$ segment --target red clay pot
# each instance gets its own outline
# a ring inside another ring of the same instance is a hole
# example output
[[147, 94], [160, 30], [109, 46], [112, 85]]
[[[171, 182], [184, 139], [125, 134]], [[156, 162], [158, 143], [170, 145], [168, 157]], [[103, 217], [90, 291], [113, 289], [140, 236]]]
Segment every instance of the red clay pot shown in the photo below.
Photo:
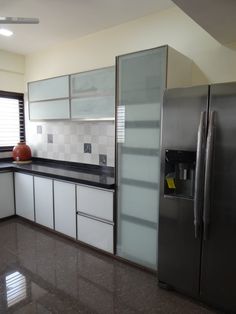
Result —
[[30, 160], [32, 156], [30, 147], [24, 142], [20, 142], [13, 148], [12, 155], [13, 159], [16, 161], [26, 161]]

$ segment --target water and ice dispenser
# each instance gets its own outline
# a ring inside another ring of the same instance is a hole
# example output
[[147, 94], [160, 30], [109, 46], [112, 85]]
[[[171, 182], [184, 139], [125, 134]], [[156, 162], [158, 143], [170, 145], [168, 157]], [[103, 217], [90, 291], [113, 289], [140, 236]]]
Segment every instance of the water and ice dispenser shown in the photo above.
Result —
[[195, 168], [196, 164], [196, 152], [179, 150], [165, 150], [165, 173], [164, 194], [167, 196], [179, 197], [193, 199], [194, 195]]

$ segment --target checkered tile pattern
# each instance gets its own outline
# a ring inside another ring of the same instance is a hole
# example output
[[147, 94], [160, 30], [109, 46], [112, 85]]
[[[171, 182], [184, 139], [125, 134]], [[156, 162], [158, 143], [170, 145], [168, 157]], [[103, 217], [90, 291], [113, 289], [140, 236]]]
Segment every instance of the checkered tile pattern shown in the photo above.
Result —
[[[99, 154], [103, 154], [107, 155], [107, 165], [113, 167], [114, 165], [115, 130], [115, 126], [114, 122], [108, 121], [87, 122], [69, 121], [59, 121], [37, 122], [27, 121], [26, 126], [26, 136], [27, 144], [31, 147], [33, 156], [37, 157], [68, 161], [95, 164], [99, 164]], [[84, 153], [84, 143], [91, 143], [92, 147], [92, 154]], [[48, 134], [53, 134], [53, 143], [48, 143]], [[40, 128], [37, 126], [42, 126], [42, 133], [36, 133]]]

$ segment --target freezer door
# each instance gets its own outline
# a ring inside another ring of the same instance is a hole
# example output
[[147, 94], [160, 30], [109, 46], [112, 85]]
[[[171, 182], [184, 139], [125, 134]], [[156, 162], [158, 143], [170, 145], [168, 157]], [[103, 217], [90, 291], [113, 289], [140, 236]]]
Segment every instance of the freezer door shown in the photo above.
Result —
[[[162, 137], [161, 168], [160, 204], [159, 223], [158, 276], [159, 282], [169, 286], [192, 297], [198, 297], [199, 288], [201, 246], [201, 219], [196, 219], [201, 217], [203, 188], [203, 175], [204, 145], [206, 137], [206, 131], [208, 103], [208, 85], [188, 88], [167, 90], [165, 94], [162, 115]], [[196, 212], [194, 217], [194, 203], [197, 201]], [[197, 147], [201, 150], [197, 152]]]
[[235, 189], [236, 175], [236, 83], [229, 83], [212, 85], [210, 91], [211, 98], [210, 105], [210, 112], [214, 112], [213, 131], [213, 150], [208, 153], [213, 155], [208, 157], [210, 163], [208, 169], [210, 179], [205, 188], [209, 199], [206, 198], [205, 211], [204, 216], [206, 217], [205, 236], [203, 243], [201, 286], [201, 296], [204, 301], [228, 311], [232, 312], [236, 312], [236, 294], [235, 290], [236, 272], [236, 189]]

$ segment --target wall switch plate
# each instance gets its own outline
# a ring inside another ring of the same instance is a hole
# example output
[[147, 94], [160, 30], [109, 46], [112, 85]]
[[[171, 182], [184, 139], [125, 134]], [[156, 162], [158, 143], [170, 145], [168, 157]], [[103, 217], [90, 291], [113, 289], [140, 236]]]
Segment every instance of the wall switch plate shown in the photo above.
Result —
[[42, 134], [42, 125], [37, 125], [37, 134]]
[[53, 143], [53, 134], [48, 134], [47, 137], [47, 142], [49, 143]]
[[107, 155], [103, 154], [99, 154], [99, 165], [107, 165]]
[[84, 153], [91, 153], [92, 152], [92, 148], [91, 143], [84, 143]]

